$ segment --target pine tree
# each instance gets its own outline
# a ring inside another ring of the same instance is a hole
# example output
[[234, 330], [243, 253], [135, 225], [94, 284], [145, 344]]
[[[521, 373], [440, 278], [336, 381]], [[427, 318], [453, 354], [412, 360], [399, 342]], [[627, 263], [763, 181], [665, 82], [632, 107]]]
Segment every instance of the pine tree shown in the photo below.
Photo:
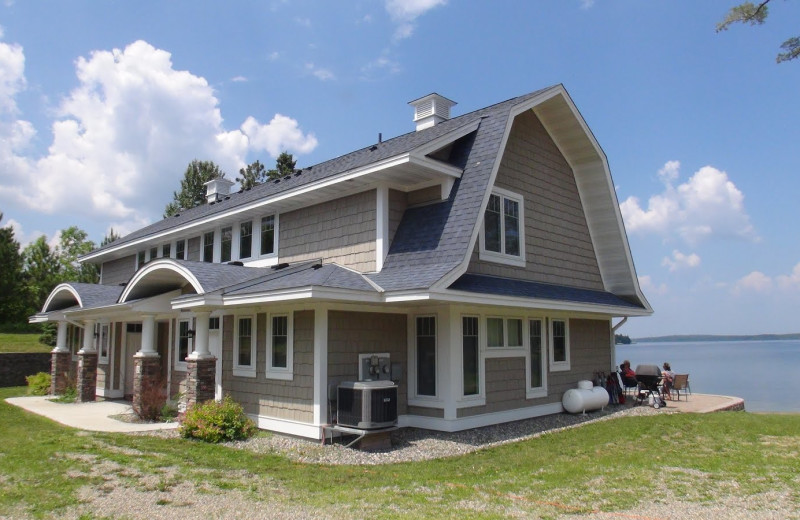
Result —
[[276, 168], [268, 171], [268, 178], [271, 179], [281, 178], [293, 174], [295, 170], [296, 160], [294, 160], [292, 155], [285, 151], [278, 156], [276, 163]]
[[264, 165], [260, 163], [261, 162], [257, 160], [244, 168], [242, 168], [238, 171], [241, 177], [237, 177], [235, 181], [239, 182], [242, 189], [248, 189], [264, 182], [268, 179], [266, 170]]
[[[23, 261], [20, 252], [20, 244], [15, 240], [13, 228], [9, 227], [0, 228], [0, 321], [4, 324], [11, 324], [24, 321], [25, 315], [25, 308], [22, 279], [22, 273]], [[0, 212], [0, 222], [4, 216]]]
[[164, 217], [169, 217], [181, 211], [181, 209], [189, 209], [206, 203], [206, 191], [204, 183], [217, 178], [225, 178], [225, 173], [212, 161], [199, 161], [195, 159], [189, 163], [181, 181], [181, 191], [173, 193], [173, 201], [168, 204], [165, 208]]

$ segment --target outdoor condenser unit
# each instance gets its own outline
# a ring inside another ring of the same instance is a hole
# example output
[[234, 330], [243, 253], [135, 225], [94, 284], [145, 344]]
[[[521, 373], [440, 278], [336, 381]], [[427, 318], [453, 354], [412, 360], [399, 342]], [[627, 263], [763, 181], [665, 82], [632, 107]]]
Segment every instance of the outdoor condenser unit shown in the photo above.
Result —
[[394, 426], [397, 422], [397, 405], [398, 391], [397, 387], [392, 381], [382, 380], [378, 381], [343, 382], [338, 386], [337, 395], [338, 425], [362, 429], [375, 429]]

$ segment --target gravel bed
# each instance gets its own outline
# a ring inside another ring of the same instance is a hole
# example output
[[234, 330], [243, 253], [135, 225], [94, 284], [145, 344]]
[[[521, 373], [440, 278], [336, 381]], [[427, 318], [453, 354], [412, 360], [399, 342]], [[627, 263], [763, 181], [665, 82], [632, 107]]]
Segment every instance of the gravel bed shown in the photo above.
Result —
[[[427, 460], [462, 455], [481, 449], [530, 438], [547, 433], [578, 426], [582, 424], [624, 415], [643, 415], [657, 413], [672, 413], [669, 409], [658, 410], [645, 406], [614, 405], [601, 410], [584, 414], [571, 414], [563, 413], [451, 433], [412, 428], [404, 428], [391, 432], [391, 448], [378, 451], [365, 451], [345, 447], [338, 439], [336, 444], [322, 445], [317, 441], [277, 434], [260, 435], [243, 441], [230, 442], [226, 446], [261, 453], [281, 454], [297, 462], [336, 465], [372, 465]], [[173, 437], [179, 434], [174, 430], [160, 430], [142, 434]]]

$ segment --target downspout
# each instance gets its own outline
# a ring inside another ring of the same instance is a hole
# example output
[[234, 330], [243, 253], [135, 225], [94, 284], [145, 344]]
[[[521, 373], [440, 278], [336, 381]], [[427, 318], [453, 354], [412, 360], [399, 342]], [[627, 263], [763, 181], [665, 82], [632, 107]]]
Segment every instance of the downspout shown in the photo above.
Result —
[[611, 342], [611, 349], [610, 347], [611, 355], [611, 364], [610, 371], [615, 372], [617, 367], [615, 363], [616, 357], [616, 345], [615, 334], [618, 329], [628, 321], [628, 317], [623, 317], [619, 323], [612, 327], [610, 340]]

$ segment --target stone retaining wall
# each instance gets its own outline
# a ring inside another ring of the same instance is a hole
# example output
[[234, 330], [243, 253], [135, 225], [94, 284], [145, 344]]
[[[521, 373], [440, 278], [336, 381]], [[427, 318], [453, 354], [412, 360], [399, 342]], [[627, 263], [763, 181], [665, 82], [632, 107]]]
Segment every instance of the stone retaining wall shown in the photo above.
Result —
[[39, 372], [50, 372], [51, 353], [0, 353], [0, 387], [23, 386], [27, 384], [25, 378], [26, 376], [35, 374]]

